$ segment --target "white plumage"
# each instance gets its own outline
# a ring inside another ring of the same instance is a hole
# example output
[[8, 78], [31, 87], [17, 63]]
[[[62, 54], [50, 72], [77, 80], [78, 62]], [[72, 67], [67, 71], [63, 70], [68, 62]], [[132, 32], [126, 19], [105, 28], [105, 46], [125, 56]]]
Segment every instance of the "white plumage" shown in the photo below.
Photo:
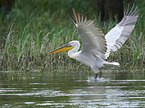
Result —
[[125, 13], [123, 18], [119, 24], [118, 24], [105, 35], [105, 38], [107, 42], [107, 51], [105, 55], [106, 58], [109, 57], [110, 51], [115, 51], [121, 48], [125, 41], [127, 40], [135, 26], [138, 16], [138, 11], [135, 10], [137, 10], [137, 6], [134, 10], [134, 4], [130, 12], [129, 11], [129, 7], [128, 9], [126, 13]]

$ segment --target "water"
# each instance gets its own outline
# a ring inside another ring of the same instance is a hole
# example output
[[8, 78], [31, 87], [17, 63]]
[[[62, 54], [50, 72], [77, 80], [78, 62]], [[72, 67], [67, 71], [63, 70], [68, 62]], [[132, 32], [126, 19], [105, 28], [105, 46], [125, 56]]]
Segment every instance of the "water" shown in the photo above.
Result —
[[108, 107], [112, 108], [115, 107], [145, 107], [145, 71], [135, 71], [131, 72], [125, 71], [104, 71], [102, 78], [95, 81], [93, 72], [87, 72], [88, 70], [74, 72], [62, 70], [54, 70], [43, 72], [39, 71], [27, 72], [0, 72], [0, 104], [1, 108], [17, 108], [21, 107], [25, 108], [29, 107], [29, 108], [33, 107], [37, 108], [44, 107], [50, 107], [59, 108], [63, 107], [70, 108], [76, 108], [80, 107], [85, 108]]

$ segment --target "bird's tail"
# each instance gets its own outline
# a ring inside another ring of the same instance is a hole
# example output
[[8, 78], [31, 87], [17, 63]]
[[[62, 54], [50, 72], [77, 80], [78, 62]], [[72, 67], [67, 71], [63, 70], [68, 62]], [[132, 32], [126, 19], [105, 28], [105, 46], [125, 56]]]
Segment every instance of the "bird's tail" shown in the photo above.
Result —
[[119, 66], [121, 65], [117, 62], [106, 62], [104, 63], [105, 67], [106, 67]]

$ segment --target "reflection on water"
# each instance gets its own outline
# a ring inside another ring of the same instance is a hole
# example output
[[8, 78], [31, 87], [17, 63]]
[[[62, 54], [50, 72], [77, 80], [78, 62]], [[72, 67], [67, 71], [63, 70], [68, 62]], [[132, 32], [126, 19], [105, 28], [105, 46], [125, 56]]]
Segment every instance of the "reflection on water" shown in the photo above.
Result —
[[44, 72], [36, 71], [30, 72], [24, 73], [26, 72], [0, 72], [0, 105], [2, 108], [13, 107], [50, 107], [81, 107], [85, 108], [90, 107], [94, 107], [94, 108], [103, 106], [104, 107], [145, 107], [145, 74], [144, 76], [145, 71], [137, 71], [133, 72], [121, 71], [105, 71], [102, 78], [95, 81], [93, 72], [85, 72], [88, 70], [84, 70], [84, 72], [79, 72], [60, 71], [54, 72], [56, 71]]

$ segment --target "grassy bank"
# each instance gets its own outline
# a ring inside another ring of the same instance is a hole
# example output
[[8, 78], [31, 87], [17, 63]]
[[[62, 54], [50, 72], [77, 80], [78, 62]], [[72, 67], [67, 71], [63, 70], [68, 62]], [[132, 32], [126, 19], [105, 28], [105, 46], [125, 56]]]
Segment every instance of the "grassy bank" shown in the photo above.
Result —
[[[86, 14], [97, 23], [99, 27], [101, 27], [104, 33], [105, 33], [115, 25], [118, 20], [114, 21], [110, 20], [107, 24], [100, 21], [100, 18], [94, 15], [94, 11], [91, 7], [91, 1], [85, 0], [82, 3], [81, 0], [42, 0], [44, 1], [36, 0], [30, 0], [32, 1], [26, 0], [24, 1], [20, 0], [16, 0], [11, 12], [6, 16], [4, 18], [4, 9], [2, 8], [0, 12], [0, 22], [1, 26], [0, 27], [1, 34], [0, 35], [1, 40], [0, 41], [0, 70], [17, 70], [40, 69], [48, 69], [62, 65], [70, 65], [70, 67], [75, 67], [79, 65], [80, 63], [67, 57], [67, 53], [62, 53], [51, 55], [46, 54], [51, 50], [72, 40], [79, 40], [78, 33], [77, 35], [76, 29], [68, 15], [68, 13], [72, 13], [72, 8], [76, 8], [75, 9], [80, 12], [82, 8]], [[108, 60], [111, 61], [119, 61], [122, 65], [123, 68], [127, 68], [132, 69], [137, 68], [135, 67], [143, 68], [144, 64], [144, 60], [145, 54], [144, 55], [145, 40], [144, 36], [145, 32], [144, 28], [145, 24], [144, 18], [145, 18], [144, 8], [143, 4], [145, 3], [144, 1], [136, 1], [138, 6], [140, 10], [140, 14], [139, 19], [134, 30], [129, 39], [126, 43], [121, 49], [110, 56]]]

